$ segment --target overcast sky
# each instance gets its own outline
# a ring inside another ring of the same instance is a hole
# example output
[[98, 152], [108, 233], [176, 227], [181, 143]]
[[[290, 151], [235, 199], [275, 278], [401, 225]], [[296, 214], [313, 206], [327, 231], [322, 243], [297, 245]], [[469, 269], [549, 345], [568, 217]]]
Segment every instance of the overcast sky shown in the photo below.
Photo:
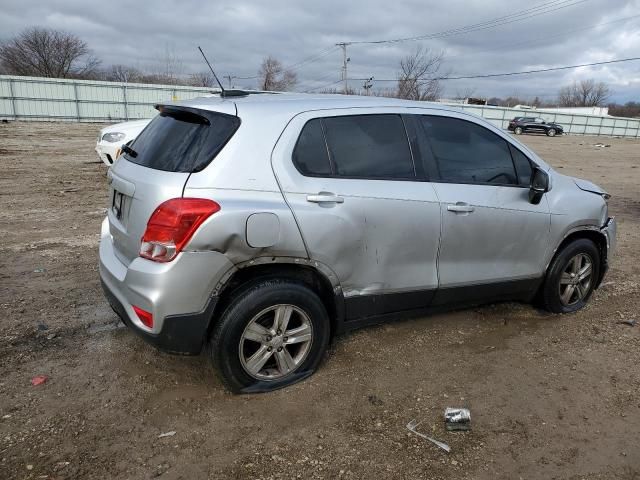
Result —
[[[160, 0], [154, 1], [115, 0], [96, 2], [86, 0], [0, 1], [0, 36], [7, 38], [26, 27], [37, 25], [70, 31], [85, 40], [104, 66], [120, 63], [153, 70], [168, 51], [179, 57], [186, 73], [205, 70], [196, 48], [200, 44], [213, 62], [218, 75], [255, 76], [264, 55], [273, 55], [287, 65], [297, 66], [300, 91], [326, 86], [340, 78], [342, 51], [333, 45], [338, 42], [379, 40], [427, 35], [485, 22], [530, 9], [529, 18], [509, 17], [489, 28], [427, 40], [385, 44], [355, 44], [348, 47], [350, 78], [394, 79], [400, 57], [419, 46], [445, 52], [444, 70], [454, 75], [498, 73], [579, 64], [640, 56], [640, 0], [539, 0], [534, 2], [439, 0], [395, 0], [237, 1]], [[578, 79], [592, 78], [609, 83], [616, 101], [640, 100], [640, 61], [523, 76], [445, 81], [445, 95], [449, 97], [474, 89], [477, 96], [539, 95], [542, 99], [555, 96], [559, 87]], [[236, 86], [256, 87], [255, 80], [236, 80]], [[393, 87], [393, 83], [376, 81], [373, 88]], [[352, 81], [351, 86], [360, 87], [363, 81]], [[311, 56], [314, 61], [298, 64]], [[533, 16], [551, 9], [556, 11]]]

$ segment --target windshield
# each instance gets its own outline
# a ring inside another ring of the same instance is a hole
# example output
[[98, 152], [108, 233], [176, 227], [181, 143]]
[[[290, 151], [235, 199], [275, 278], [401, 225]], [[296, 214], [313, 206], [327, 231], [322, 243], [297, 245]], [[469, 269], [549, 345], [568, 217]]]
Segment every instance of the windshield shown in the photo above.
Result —
[[127, 149], [123, 149], [124, 157], [132, 163], [159, 170], [175, 172], [194, 172], [202, 170], [211, 162], [236, 131], [240, 123], [238, 117], [220, 113], [190, 108], [170, 107], [159, 107], [160, 112]]

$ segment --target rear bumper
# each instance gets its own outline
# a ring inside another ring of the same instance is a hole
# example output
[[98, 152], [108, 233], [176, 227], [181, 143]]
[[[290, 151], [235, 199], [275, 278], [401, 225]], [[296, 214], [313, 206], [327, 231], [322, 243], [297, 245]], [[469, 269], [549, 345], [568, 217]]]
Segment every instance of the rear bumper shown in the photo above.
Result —
[[[168, 352], [184, 354], [198, 354], [203, 346], [217, 300], [212, 294], [220, 278], [233, 266], [223, 254], [215, 252], [182, 252], [170, 263], [158, 263], [140, 258], [135, 259], [127, 266], [116, 255], [107, 219], [103, 224], [100, 245], [100, 277], [105, 295], [115, 312], [119, 315], [123, 322], [147, 341]], [[153, 327], [149, 328], [141, 322], [133, 309], [133, 305], [153, 314]]]
[[181, 315], [168, 316], [164, 320], [163, 327], [159, 334], [152, 334], [144, 331], [137, 327], [131, 319], [125, 306], [103, 280], [101, 282], [104, 293], [111, 307], [124, 323], [128, 327], [150, 344], [168, 353], [187, 355], [197, 355], [201, 352], [215, 307], [217, 303], [217, 297], [211, 297], [203, 312]]

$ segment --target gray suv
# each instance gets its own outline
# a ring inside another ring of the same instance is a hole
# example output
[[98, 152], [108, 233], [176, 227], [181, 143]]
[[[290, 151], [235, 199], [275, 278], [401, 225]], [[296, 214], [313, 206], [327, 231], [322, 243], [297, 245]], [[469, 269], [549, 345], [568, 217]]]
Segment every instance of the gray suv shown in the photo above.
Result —
[[583, 307], [603, 279], [615, 246], [616, 222], [608, 216], [607, 193], [592, 183], [558, 173], [524, 145], [481, 118], [436, 104], [367, 97], [234, 92], [229, 94], [158, 106], [159, 113], [109, 170], [110, 207], [102, 228], [100, 247], [100, 275], [108, 302], [131, 329], [166, 352], [197, 355], [205, 348], [226, 386], [235, 393], [274, 390], [305, 378], [317, 368], [332, 337], [347, 330], [387, 320], [419, 315], [444, 308], [506, 300], [536, 301], [554, 313], [571, 313]]

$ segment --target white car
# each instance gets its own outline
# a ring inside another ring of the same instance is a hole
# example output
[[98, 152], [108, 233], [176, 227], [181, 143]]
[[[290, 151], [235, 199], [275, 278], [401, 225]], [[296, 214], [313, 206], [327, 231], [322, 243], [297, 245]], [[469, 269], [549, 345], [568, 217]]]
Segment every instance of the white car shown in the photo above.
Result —
[[95, 149], [99, 157], [107, 166], [111, 166], [115, 161], [120, 153], [121, 146], [135, 139], [151, 120], [151, 118], [120, 123], [106, 127], [100, 131]]

